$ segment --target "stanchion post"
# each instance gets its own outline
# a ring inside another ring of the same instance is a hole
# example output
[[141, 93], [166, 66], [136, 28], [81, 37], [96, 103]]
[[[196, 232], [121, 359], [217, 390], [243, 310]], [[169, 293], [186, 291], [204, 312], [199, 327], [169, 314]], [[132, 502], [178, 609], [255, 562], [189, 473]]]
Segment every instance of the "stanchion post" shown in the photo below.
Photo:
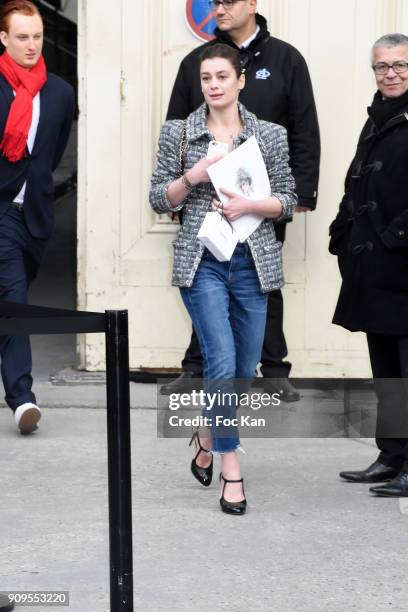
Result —
[[344, 425], [344, 437], [349, 438], [351, 433], [350, 416], [350, 397], [351, 393], [350, 388], [350, 380], [346, 378], [343, 380], [344, 390], [344, 399], [343, 403], [344, 411], [344, 415], [343, 419]]
[[0, 594], [0, 612], [10, 612], [15, 609], [14, 608], [14, 604], [9, 602], [9, 598], [2, 594]]
[[107, 405], [108, 464], [109, 514], [110, 568], [110, 586], [111, 612], [133, 612], [133, 581], [131, 471], [130, 412], [129, 371], [128, 319], [127, 311], [105, 311], [106, 321], [106, 369]]

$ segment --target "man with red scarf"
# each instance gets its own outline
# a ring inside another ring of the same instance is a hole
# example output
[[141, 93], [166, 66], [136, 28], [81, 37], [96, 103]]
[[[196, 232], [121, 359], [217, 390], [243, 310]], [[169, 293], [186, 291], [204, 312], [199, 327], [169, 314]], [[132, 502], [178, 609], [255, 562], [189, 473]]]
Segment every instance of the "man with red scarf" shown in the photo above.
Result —
[[[53, 184], [52, 173], [59, 163], [67, 143], [74, 112], [74, 93], [72, 87], [55, 75], [47, 73], [42, 51], [43, 41], [43, 22], [37, 7], [27, 0], [10, 0], [0, 8], [0, 39], [6, 51], [0, 56], [0, 299], [26, 304], [28, 287], [37, 274], [53, 224]], [[14, 413], [17, 426], [24, 435], [37, 429], [41, 414], [32, 391], [32, 366], [30, 342], [28, 336], [0, 336], [1, 373], [8, 405]]]

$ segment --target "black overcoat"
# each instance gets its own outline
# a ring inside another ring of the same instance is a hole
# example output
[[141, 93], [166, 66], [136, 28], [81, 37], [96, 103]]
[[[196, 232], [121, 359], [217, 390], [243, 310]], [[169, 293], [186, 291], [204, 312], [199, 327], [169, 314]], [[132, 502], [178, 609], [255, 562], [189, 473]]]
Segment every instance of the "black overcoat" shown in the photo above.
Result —
[[367, 121], [360, 136], [356, 153], [347, 175], [344, 195], [336, 218], [330, 227], [330, 253], [337, 255], [342, 279], [342, 284], [333, 322], [351, 331], [408, 335], [408, 101], [381, 128], [377, 128], [372, 115]]

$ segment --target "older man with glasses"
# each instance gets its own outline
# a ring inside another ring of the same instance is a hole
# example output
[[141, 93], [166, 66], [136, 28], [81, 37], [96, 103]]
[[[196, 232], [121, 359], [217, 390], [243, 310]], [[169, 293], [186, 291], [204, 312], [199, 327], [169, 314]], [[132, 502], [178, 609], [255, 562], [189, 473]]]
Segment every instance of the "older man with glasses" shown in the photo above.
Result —
[[[305, 60], [295, 48], [285, 42], [270, 36], [265, 18], [256, 12], [257, 0], [213, 0], [210, 4], [217, 22], [214, 40], [195, 49], [183, 59], [175, 82], [168, 109], [167, 119], [184, 119], [203, 103], [199, 74], [199, 57], [205, 47], [221, 42], [236, 48], [239, 52], [241, 66], [246, 78], [246, 85], [240, 96], [240, 101], [260, 119], [283, 125], [288, 131], [291, 169], [296, 182], [296, 190], [299, 197], [298, 213], [314, 210], [316, 203], [319, 173], [320, 145], [318, 123], [311, 82]], [[283, 300], [281, 290], [276, 290], [268, 294], [268, 310], [261, 364], [265, 390], [271, 393], [279, 392], [282, 400], [290, 402], [299, 400], [299, 393], [287, 380], [292, 366], [287, 360], [287, 348], [283, 330]], [[202, 357], [196, 336], [194, 332], [182, 364], [183, 372], [179, 378], [162, 387], [162, 394], [179, 392], [187, 387], [190, 379], [202, 377]], [[278, 240], [284, 241], [286, 222], [274, 225]]]
[[345, 191], [338, 214], [330, 229], [330, 252], [337, 255], [343, 281], [333, 321], [351, 331], [366, 332], [371, 365], [378, 401], [376, 440], [379, 454], [375, 462], [364, 470], [340, 472], [340, 476], [346, 481], [364, 483], [385, 483], [369, 488], [377, 496], [408, 497], [408, 212], [408, 37], [401, 34], [390, 34], [382, 37], [373, 45], [372, 64], [378, 90], [368, 111], [369, 116], [360, 136], [356, 153], [346, 178]]

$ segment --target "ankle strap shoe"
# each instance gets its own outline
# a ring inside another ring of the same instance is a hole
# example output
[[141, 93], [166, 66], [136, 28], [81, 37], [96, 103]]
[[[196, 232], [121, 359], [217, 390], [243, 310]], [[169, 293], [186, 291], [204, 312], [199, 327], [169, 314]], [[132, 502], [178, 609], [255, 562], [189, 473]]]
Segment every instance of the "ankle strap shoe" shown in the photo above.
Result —
[[[207, 487], [211, 484], [213, 475], [213, 456], [210, 450], [204, 449], [201, 445], [198, 433], [198, 430], [193, 433], [193, 434], [189, 444], [190, 447], [195, 441], [196, 449], [198, 446], [198, 450], [196, 454], [191, 463], [191, 471], [194, 476], [203, 486]], [[203, 452], [211, 454], [211, 462], [209, 466], [205, 468], [197, 465], [196, 461], [201, 452]]]
[[[243, 478], [236, 480], [226, 479], [220, 472], [219, 479], [223, 481], [223, 485], [222, 494], [220, 499], [220, 503], [222, 511], [228, 514], [235, 515], [241, 515], [245, 514], [246, 510], [247, 502], [245, 496], [243, 481]], [[244, 499], [237, 502], [231, 502], [225, 499], [224, 495], [225, 491], [225, 488], [228, 483], [242, 483], [242, 490]]]

